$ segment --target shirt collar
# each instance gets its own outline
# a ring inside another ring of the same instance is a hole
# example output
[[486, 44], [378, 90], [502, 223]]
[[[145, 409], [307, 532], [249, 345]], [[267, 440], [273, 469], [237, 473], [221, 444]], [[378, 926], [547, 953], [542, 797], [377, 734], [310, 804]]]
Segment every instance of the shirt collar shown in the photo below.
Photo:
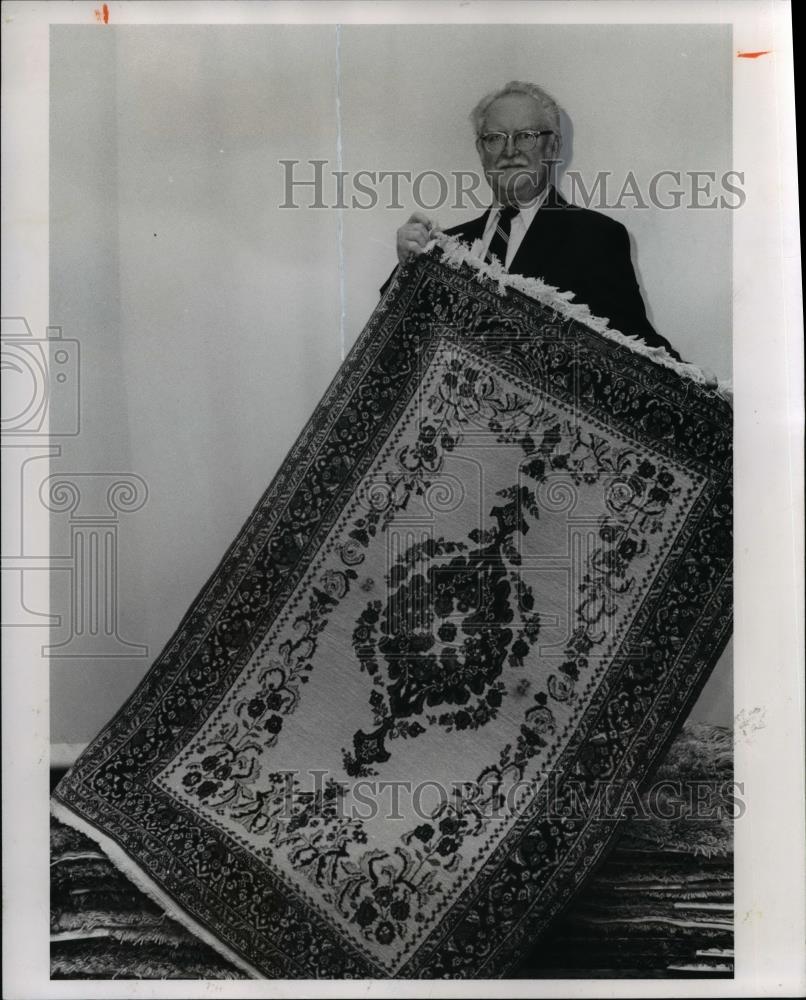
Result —
[[[522, 206], [516, 218], [522, 219], [526, 230], [529, 227], [538, 211], [546, 201], [550, 189], [548, 184], [542, 191], [532, 202], [525, 206]], [[490, 214], [488, 220], [488, 225], [492, 224], [494, 219], [496, 223], [501, 207], [496, 201], [490, 208]]]

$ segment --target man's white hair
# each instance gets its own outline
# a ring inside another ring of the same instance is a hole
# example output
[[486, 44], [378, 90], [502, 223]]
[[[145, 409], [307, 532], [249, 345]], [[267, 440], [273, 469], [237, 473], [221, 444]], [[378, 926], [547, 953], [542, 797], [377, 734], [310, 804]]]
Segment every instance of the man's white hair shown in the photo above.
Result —
[[554, 99], [545, 91], [535, 84], [519, 81], [510, 81], [504, 87], [485, 96], [472, 111], [470, 117], [477, 137], [482, 134], [488, 109], [497, 99], [509, 94], [523, 94], [532, 98], [539, 106], [541, 115], [545, 120], [545, 124], [560, 138], [560, 110]]

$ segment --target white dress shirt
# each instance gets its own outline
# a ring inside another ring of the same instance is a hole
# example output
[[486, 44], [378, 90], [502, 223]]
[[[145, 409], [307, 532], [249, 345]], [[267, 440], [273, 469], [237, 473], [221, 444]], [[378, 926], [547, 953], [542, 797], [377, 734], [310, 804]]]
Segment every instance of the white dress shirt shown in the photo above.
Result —
[[[520, 212], [512, 218], [511, 227], [506, 256], [505, 267], [509, 268], [518, 250], [529, 227], [532, 223], [538, 211], [545, 201], [548, 193], [548, 185], [531, 204], [521, 208]], [[484, 259], [494, 235], [500, 214], [500, 207], [494, 205], [490, 211], [483, 236], [480, 240], [475, 241], [473, 248], [474, 255], [480, 259]]]

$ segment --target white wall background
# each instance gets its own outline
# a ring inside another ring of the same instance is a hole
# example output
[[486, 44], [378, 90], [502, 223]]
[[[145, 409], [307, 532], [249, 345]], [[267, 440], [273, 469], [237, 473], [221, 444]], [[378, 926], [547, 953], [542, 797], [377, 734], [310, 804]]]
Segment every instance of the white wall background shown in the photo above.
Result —
[[[280, 210], [285, 191], [280, 159], [325, 159], [336, 170], [340, 135], [344, 170], [469, 170], [477, 168], [467, 113], [481, 95], [513, 77], [545, 85], [565, 108], [573, 126], [570, 167], [590, 181], [600, 168], [621, 179], [631, 169], [645, 185], [658, 169], [723, 171], [730, 168], [730, 37], [724, 29], [707, 27], [348, 27], [248, 26], [54, 28], [51, 35], [51, 322], [82, 342], [82, 434], [65, 444], [52, 472], [132, 471], [150, 487], [147, 506], [120, 521], [120, 634], [157, 655], [264, 489], [377, 301], [377, 289], [395, 264], [394, 233], [413, 207], [405, 193], [403, 210]], [[612, 211], [632, 232], [636, 262], [653, 324], [689, 359], [730, 377], [731, 220], [729, 211]], [[147, 659], [51, 660], [52, 740], [74, 744], [91, 738], [130, 693], [151, 662]], [[700, 719], [730, 722], [730, 660], [725, 656], [694, 711]], [[477, 213], [450, 209], [435, 213], [446, 227]], [[54, 550], [65, 551], [66, 535], [54, 521]], [[53, 603], [65, 601], [64, 581], [58, 580]]]
[[[530, 80], [546, 88], [565, 111], [572, 127], [565, 146], [566, 169], [578, 171], [590, 189], [597, 171], [611, 171], [614, 202], [629, 171], [633, 171], [646, 193], [651, 178], [660, 171], [711, 170], [720, 175], [731, 168], [731, 37], [727, 26], [590, 25], [586, 26], [494, 25], [468, 27], [428, 26], [344, 28], [341, 47], [344, 168], [451, 172], [479, 169], [468, 114], [479, 98], [511, 79]], [[729, 378], [731, 370], [731, 211], [634, 209], [628, 197], [622, 210], [602, 210], [623, 222], [631, 233], [634, 260], [651, 320], [684, 357]], [[348, 331], [356, 336], [374, 302], [364, 276], [382, 277], [394, 255], [394, 230], [408, 217], [409, 208], [395, 212], [379, 207], [372, 211], [345, 213], [345, 243], [348, 268]], [[434, 213], [446, 228], [481, 213], [447, 209]], [[435, 181], [422, 189], [431, 198], [436, 190]]]

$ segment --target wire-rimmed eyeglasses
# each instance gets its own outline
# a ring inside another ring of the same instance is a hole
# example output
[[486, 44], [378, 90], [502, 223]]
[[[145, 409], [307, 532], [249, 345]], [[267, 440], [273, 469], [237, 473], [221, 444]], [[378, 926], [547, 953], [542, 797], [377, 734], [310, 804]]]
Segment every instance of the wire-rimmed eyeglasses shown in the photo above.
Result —
[[513, 133], [497, 131], [482, 134], [477, 138], [486, 151], [493, 154], [501, 153], [506, 146], [509, 138], [512, 137], [515, 149], [520, 152], [530, 151], [536, 147], [541, 136], [554, 134], [552, 130], [519, 130]]

